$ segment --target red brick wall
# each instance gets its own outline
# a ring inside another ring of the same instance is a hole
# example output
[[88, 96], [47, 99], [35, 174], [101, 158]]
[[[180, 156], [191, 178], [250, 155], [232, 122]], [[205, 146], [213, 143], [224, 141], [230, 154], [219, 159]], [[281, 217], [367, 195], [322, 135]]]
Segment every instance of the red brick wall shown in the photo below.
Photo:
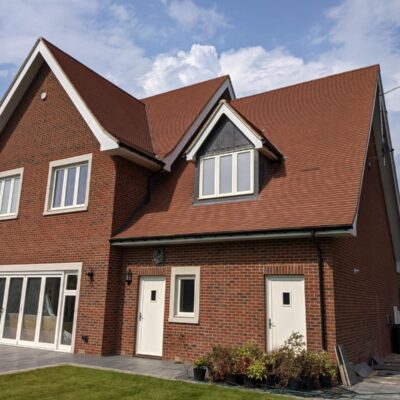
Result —
[[[125, 249], [123, 270], [130, 267], [134, 275], [132, 285], [125, 287], [124, 300], [121, 304], [121, 353], [126, 354], [135, 354], [135, 343], [139, 277], [147, 275], [166, 275], [166, 290], [164, 332], [164, 357], [190, 359], [209, 350], [213, 344], [232, 345], [254, 341], [264, 348], [266, 344], [265, 279], [266, 275], [281, 274], [305, 275], [307, 334], [309, 349], [321, 349], [320, 309], [317, 258], [315, 247], [309, 239], [287, 241], [265, 241], [217, 244], [171, 246], [165, 247], [166, 262], [163, 267], [157, 267], [152, 264], [152, 248]], [[175, 323], [168, 322], [170, 290], [170, 268], [178, 266], [201, 266], [200, 303], [200, 317], [198, 325]], [[334, 344], [334, 320], [333, 301], [328, 301], [327, 311], [329, 323], [329, 346]], [[329, 297], [332, 292], [332, 282], [330, 268], [328, 263], [325, 267]], [[327, 242], [322, 245], [329, 261]]]
[[[368, 160], [371, 164], [371, 168], [366, 168], [364, 177], [358, 218], [356, 238], [338, 238], [333, 240], [332, 251], [334, 264], [334, 278], [337, 333], [337, 340], [339, 344], [343, 344], [347, 350], [350, 359], [354, 362], [365, 361], [369, 354], [384, 355], [390, 353], [390, 328], [386, 323], [386, 315], [393, 317], [393, 305], [398, 305], [397, 282], [395, 264], [384, 200], [383, 191], [375, 148], [371, 141], [368, 151]], [[358, 274], [354, 274], [354, 268], [361, 270]]]
[[[75, 351], [85, 350], [90, 353], [109, 353], [115, 351], [115, 331], [110, 330], [111, 319], [105, 321], [105, 315], [110, 316], [110, 307], [114, 306], [107, 287], [111, 290], [117, 290], [117, 283], [110, 278], [115, 274], [119, 276], [118, 250], [113, 251], [112, 266], [118, 265], [118, 272], [109, 270], [110, 254], [109, 240], [112, 231], [113, 217], [116, 225], [126, 216], [129, 200], [134, 207], [135, 198], [120, 197], [126, 204], [120, 206], [119, 212], [113, 214], [113, 207], [116, 195], [114, 189], [116, 182], [116, 168], [126, 168], [124, 161], [114, 160], [106, 154], [99, 151], [99, 144], [57, 80], [47, 66], [43, 66], [38, 73], [7, 126], [0, 136], [0, 172], [20, 167], [25, 167], [18, 220], [0, 221], [0, 264], [17, 264], [83, 262], [83, 270], [80, 295]], [[62, 159], [92, 152], [93, 157], [88, 210], [84, 212], [43, 216], [49, 165], [50, 161]], [[143, 181], [140, 174], [141, 169], [130, 163], [131, 187]], [[124, 180], [122, 177], [117, 189], [122, 195], [129, 194], [132, 190], [124, 190]], [[92, 268], [94, 272], [94, 281], [90, 282], [85, 274]], [[89, 344], [84, 344], [81, 339], [82, 335], [89, 335]], [[46, 101], [40, 101], [40, 95], [45, 90], [48, 95]], [[123, 283], [117, 282], [123, 288]]]

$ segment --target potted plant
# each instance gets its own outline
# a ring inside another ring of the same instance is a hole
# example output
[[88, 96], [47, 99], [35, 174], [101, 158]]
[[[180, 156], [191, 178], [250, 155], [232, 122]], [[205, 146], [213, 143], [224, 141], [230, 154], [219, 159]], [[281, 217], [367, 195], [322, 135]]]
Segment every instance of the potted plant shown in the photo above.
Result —
[[231, 371], [226, 375], [227, 383], [234, 385], [242, 385], [244, 381], [245, 375], [248, 367], [262, 352], [258, 347], [258, 346], [252, 343], [248, 343], [244, 345], [233, 349], [232, 348], [231, 359]]
[[231, 351], [229, 348], [225, 348], [219, 345], [215, 345], [212, 349], [211, 353], [207, 356], [210, 361], [208, 366], [211, 378], [215, 382], [225, 381], [226, 375], [230, 372], [232, 363], [231, 356]]
[[297, 333], [293, 333], [286, 341], [276, 354], [278, 360], [276, 369], [280, 386], [286, 386], [291, 390], [299, 390], [302, 388], [301, 375], [302, 372], [301, 357], [305, 349], [305, 345], [302, 334]]
[[276, 373], [278, 366], [279, 356], [278, 358], [277, 352], [273, 352], [267, 353], [264, 358], [266, 370], [266, 384], [269, 386], [274, 386], [276, 383]]
[[319, 383], [321, 387], [326, 388], [332, 387], [332, 381], [335, 381], [337, 377], [337, 365], [332, 359], [327, 352], [324, 351], [319, 353], [319, 363], [320, 367], [319, 376]]
[[197, 381], [205, 381], [205, 377], [208, 364], [209, 366], [208, 360], [204, 357], [199, 357], [194, 360], [193, 364], [194, 366], [193, 370], [194, 374], [194, 380]]
[[244, 386], [247, 387], [255, 387], [259, 386], [262, 382], [262, 381], [266, 379], [266, 368], [264, 360], [260, 359], [256, 360], [248, 366], [245, 376], [244, 381]]

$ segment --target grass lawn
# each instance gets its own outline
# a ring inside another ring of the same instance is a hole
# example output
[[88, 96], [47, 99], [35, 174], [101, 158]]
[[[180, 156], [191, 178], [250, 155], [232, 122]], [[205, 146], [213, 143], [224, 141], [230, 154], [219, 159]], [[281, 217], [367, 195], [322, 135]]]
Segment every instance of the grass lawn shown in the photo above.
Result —
[[221, 400], [227, 399], [232, 400], [262, 400], [285, 399], [285, 397], [258, 393], [237, 389], [223, 388], [209, 384], [194, 384], [135, 375], [69, 366], [60, 366], [21, 373], [0, 376], [0, 399], [25, 400], [43, 400], [48, 399], [67, 400], [71, 399], [78, 400], [82, 399], [87, 400], [117, 399], [176, 400], [216, 399]]

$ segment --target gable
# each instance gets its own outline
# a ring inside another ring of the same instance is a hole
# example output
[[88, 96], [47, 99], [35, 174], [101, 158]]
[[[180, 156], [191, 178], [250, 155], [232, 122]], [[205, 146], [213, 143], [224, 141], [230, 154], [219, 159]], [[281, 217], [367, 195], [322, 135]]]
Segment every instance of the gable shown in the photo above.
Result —
[[[220, 123], [221, 118], [228, 119], [232, 124], [226, 124], [224, 129], [226, 133], [222, 135], [225, 139], [229, 138], [228, 131], [231, 130], [231, 137], [233, 141], [237, 135], [237, 140], [242, 140], [238, 133], [235, 133], [235, 128], [245, 137], [248, 142], [252, 144], [252, 147], [260, 151], [273, 160], [276, 160], [282, 157], [282, 155], [271, 142], [258, 132], [258, 130], [244, 118], [225, 100], [221, 100], [219, 104], [202, 128], [197, 136], [192, 142], [187, 151], [186, 155], [186, 159], [193, 162], [199, 154], [199, 151], [203, 146], [213, 132], [215, 127]], [[229, 146], [229, 139], [227, 143], [226, 145]]]
[[198, 155], [202, 156], [203, 155], [213, 154], [223, 152], [233, 151], [246, 148], [254, 148], [254, 146], [251, 142], [240, 130], [235, 124], [224, 115], [223, 115], [216, 124], [209, 136], [199, 150]]

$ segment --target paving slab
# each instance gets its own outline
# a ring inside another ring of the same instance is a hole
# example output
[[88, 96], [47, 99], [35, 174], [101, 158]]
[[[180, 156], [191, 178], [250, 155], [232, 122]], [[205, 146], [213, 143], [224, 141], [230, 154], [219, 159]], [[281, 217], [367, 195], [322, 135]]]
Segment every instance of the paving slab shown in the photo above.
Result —
[[[64, 353], [47, 350], [32, 349], [13, 346], [0, 345], [0, 374], [8, 374], [28, 370], [66, 364], [94, 368], [104, 369], [151, 376], [168, 379], [185, 380], [192, 380], [193, 372], [190, 364], [179, 364], [172, 361], [123, 356], [110, 356], [106, 357]], [[317, 398], [323, 400], [333, 399], [372, 400], [400, 400], [400, 373], [396, 372], [384, 376], [380, 373], [374, 372], [374, 374], [349, 388], [336, 388], [331, 391], [321, 391], [310, 394], [302, 393], [301, 398]]]

